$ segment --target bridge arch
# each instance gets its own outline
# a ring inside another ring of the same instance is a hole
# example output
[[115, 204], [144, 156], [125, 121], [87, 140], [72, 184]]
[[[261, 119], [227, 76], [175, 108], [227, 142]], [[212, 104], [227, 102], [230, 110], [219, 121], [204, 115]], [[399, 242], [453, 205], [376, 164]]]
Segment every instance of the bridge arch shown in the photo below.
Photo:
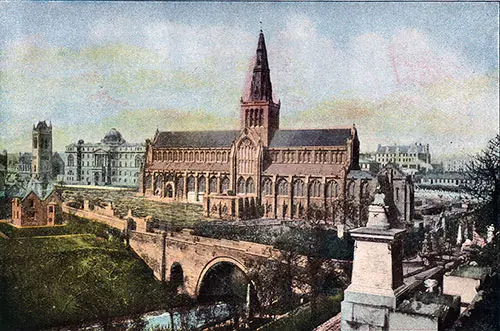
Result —
[[181, 264], [179, 262], [175, 262], [171, 265], [170, 270], [170, 275], [169, 279], [171, 283], [175, 288], [184, 287], [184, 271]]
[[222, 263], [228, 263], [233, 265], [239, 269], [248, 277], [248, 271], [244, 264], [238, 260], [232, 257], [228, 256], [221, 256], [213, 259], [206, 264], [202, 270], [198, 278], [196, 286], [196, 293], [195, 291], [196, 296], [199, 296], [202, 283], [207, 273], [216, 265]]

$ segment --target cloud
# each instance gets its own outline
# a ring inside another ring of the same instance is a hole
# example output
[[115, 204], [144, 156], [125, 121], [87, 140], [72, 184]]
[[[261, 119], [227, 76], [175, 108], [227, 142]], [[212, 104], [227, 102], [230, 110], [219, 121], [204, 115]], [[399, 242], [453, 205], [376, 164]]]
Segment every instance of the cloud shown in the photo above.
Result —
[[[112, 22], [99, 21], [89, 30], [87, 43], [77, 49], [51, 45], [43, 35], [32, 35], [6, 44], [0, 54], [1, 85], [0, 124], [5, 130], [1, 135], [0, 145], [30, 148], [27, 141], [24, 146], [17, 143], [19, 135], [28, 135], [34, 120], [53, 120], [56, 130], [64, 130], [59, 147], [79, 139], [77, 135], [88, 135], [90, 140], [100, 140], [90, 136], [94, 128], [101, 128], [103, 133], [113, 126], [123, 126], [122, 133], [143, 139], [152, 135], [157, 125], [162, 130], [173, 128], [218, 128], [205, 124], [213, 123], [225, 128], [236, 128], [239, 114], [239, 100], [249, 74], [258, 36], [233, 26], [198, 24], [183, 24], [166, 20], [140, 24], [116, 16]], [[287, 15], [283, 29], [266, 35], [274, 93], [281, 100], [283, 124], [294, 127], [319, 127], [356, 124], [360, 129], [362, 145], [371, 149], [379, 143], [426, 141], [437, 146], [449, 140], [444, 146], [463, 144], [466, 149], [481, 148], [486, 140], [498, 130], [498, 105], [498, 71], [489, 76], [474, 73], [474, 65], [459, 50], [436, 44], [428, 34], [415, 29], [407, 28], [384, 34], [371, 32], [354, 35], [344, 44], [338, 44], [334, 36], [326, 35], [308, 15], [301, 13]], [[481, 128], [481, 133], [467, 139], [472, 124]], [[461, 147], [450, 147], [458, 151]]]
[[391, 59], [388, 52], [389, 42], [384, 38], [374, 33], [359, 35], [351, 41], [348, 52], [347, 61], [349, 69], [346, 76], [347, 84], [351, 93], [354, 93], [362, 97], [374, 98], [378, 99], [394, 91], [395, 85], [394, 73], [392, 68]]
[[484, 147], [488, 140], [495, 136], [499, 129], [498, 75], [475, 76], [458, 80], [445, 80], [413, 90], [398, 91], [378, 100], [339, 98], [334, 98], [293, 116], [286, 116], [282, 121], [285, 127], [297, 127], [320, 128], [325, 127], [325, 123], [331, 123], [335, 126], [349, 126], [355, 123], [359, 131], [362, 152], [375, 151], [377, 144], [410, 144], [414, 142], [430, 144], [432, 154], [439, 155], [471, 154]]
[[472, 71], [465, 63], [460, 53], [456, 50], [447, 49], [439, 46], [432, 43], [424, 33], [413, 29], [405, 29], [398, 32], [392, 39], [388, 50], [390, 55], [395, 76], [397, 83], [403, 85], [419, 85], [431, 83], [444, 79], [458, 79], [466, 77], [470, 75]]
[[288, 109], [294, 111], [309, 108], [312, 102], [319, 102], [332, 93], [339, 93], [341, 89], [341, 80], [343, 69], [343, 54], [331, 39], [321, 35], [309, 17], [301, 14], [288, 16], [286, 26], [273, 38], [272, 42], [268, 42], [268, 48], [271, 70], [271, 75], [277, 96], [285, 101]]

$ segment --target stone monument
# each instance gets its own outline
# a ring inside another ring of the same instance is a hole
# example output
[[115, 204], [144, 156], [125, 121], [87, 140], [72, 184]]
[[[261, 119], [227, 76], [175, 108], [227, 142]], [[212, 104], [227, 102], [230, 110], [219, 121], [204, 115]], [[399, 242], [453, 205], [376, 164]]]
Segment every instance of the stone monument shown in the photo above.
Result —
[[457, 234], [456, 245], [458, 246], [462, 244], [462, 229], [461, 224], [459, 224]]
[[388, 330], [388, 323], [389, 313], [396, 308], [396, 299], [404, 286], [402, 264], [402, 237], [407, 230], [390, 228], [387, 212], [387, 207], [384, 202], [384, 194], [378, 192], [375, 196], [373, 203], [369, 206], [369, 214], [367, 226], [349, 231], [355, 242], [355, 248], [351, 284], [346, 290], [342, 304], [341, 319], [341, 331], [363, 330], [384, 331]]
[[487, 227], [487, 243], [491, 243], [492, 242], [494, 238], [494, 234], [495, 228], [493, 224], [491, 224], [491, 225]]

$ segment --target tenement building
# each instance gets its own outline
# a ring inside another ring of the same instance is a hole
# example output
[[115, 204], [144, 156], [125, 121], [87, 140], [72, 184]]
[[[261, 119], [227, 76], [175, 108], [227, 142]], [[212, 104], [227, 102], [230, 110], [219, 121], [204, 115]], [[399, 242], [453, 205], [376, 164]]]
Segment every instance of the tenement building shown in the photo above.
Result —
[[284, 218], [303, 218], [311, 207], [322, 207], [350, 191], [353, 197], [373, 192], [377, 184], [373, 182], [374, 176], [356, 176], [348, 178], [349, 171], [359, 171], [359, 141], [356, 126], [308, 130], [280, 129], [281, 103], [273, 98], [273, 93], [264, 34], [260, 32], [255, 61], [252, 73], [251, 83], [241, 99], [240, 130], [221, 131], [156, 132], [154, 139], [146, 141], [146, 157], [140, 191], [146, 196], [167, 201], [201, 202], [208, 216], [219, 218], [248, 218], [255, 217]]
[[431, 161], [431, 155], [429, 149], [429, 145], [415, 144], [411, 145], [378, 145], [377, 151], [375, 155], [375, 161], [383, 166], [389, 163], [397, 164], [401, 169], [401, 170], [408, 174], [414, 174], [417, 172], [432, 170]]
[[66, 172], [66, 183], [70, 184], [110, 186], [137, 187], [139, 182], [139, 173], [141, 165], [143, 161], [145, 148], [143, 144], [135, 143], [127, 143], [123, 138], [120, 132], [112, 128], [99, 143], [86, 143], [82, 140], [66, 146], [66, 162], [65, 166]]

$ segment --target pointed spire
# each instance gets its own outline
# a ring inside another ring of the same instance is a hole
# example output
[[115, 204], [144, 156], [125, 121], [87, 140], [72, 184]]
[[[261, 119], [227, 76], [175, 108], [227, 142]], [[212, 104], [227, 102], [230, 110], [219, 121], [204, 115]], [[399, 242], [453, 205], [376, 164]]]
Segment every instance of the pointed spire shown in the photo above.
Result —
[[270, 79], [270, 73], [264, 35], [261, 29], [259, 36], [258, 44], [256, 52], [256, 58], [250, 89], [251, 89], [247, 95], [249, 96], [249, 101], [272, 101], [272, 87]]

